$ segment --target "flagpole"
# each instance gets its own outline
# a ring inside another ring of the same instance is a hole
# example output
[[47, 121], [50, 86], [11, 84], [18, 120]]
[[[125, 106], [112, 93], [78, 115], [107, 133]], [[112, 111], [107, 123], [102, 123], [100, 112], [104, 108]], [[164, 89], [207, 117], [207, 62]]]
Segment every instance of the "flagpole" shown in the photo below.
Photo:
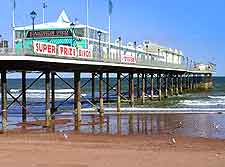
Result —
[[113, 5], [112, 4], [112, 0], [108, 0], [108, 13], [109, 11], [108, 15], [109, 13], [108, 22], [108, 58], [109, 58], [111, 54], [110, 50], [111, 52], [111, 47], [110, 49], [111, 45], [110, 47], [111, 41], [111, 19], [112, 9]]
[[43, 0], [43, 25], [45, 22], [45, 2]]
[[45, 22], [45, 10], [47, 7], [46, 2], [47, 1], [43, 0], [43, 12], [42, 10], [43, 14], [43, 25]]
[[109, 34], [108, 39], [108, 52], [109, 50], [108, 58], [110, 58], [111, 52], [110, 53], [111, 47], [110, 45], [111, 41], [111, 16], [109, 13], [109, 19], [108, 17], [109, 22], [108, 25], [109, 23], [108, 28], [108, 36]]
[[13, 4], [12, 17], [12, 26], [13, 36], [12, 47], [15, 48], [15, 12], [16, 4], [16, 0], [13, 0]]
[[87, 44], [87, 48], [89, 48], [89, 28], [88, 30], [89, 22], [89, 0], [86, 0], [86, 32]]

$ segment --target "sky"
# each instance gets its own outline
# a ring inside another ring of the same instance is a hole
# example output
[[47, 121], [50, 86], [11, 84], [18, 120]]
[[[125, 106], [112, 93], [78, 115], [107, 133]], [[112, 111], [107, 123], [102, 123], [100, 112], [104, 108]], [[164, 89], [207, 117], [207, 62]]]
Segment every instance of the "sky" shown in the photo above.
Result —
[[[225, 76], [225, 46], [225, 23], [224, 19], [225, 13], [225, 0], [218, 0], [214, 1], [210, 0], [112, 0], [113, 6], [111, 21], [112, 40], [115, 40], [119, 36], [121, 36], [124, 42], [135, 41], [140, 43], [144, 40], [148, 40], [168, 47], [180, 49], [185, 56], [189, 56], [193, 59], [205, 63], [212, 61], [217, 64], [217, 70], [216, 75], [221, 76]], [[75, 20], [75, 18], [78, 18], [79, 22], [85, 24], [86, 22], [86, 0], [46, 0], [48, 5], [46, 12], [47, 22], [55, 22], [63, 9], [64, 9], [71, 21]], [[16, 26], [19, 26], [31, 24], [31, 19], [29, 14], [32, 10], [36, 11], [38, 15], [36, 19], [36, 23], [42, 23], [42, 0], [16, 0]], [[108, 0], [89, 0], [89, 25], [105, 29], [106, 31], [108, 28]], [[1, 0], [0, 33], [4, 38], [11, 40], [12, 11], [12, 0]]]

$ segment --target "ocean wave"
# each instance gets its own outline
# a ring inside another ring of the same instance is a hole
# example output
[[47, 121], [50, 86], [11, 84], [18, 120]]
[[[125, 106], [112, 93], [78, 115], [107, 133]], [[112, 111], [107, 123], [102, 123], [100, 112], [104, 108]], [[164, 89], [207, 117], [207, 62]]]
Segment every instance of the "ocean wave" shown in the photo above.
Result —
[[221, 100], [217, 101], [210, 101], [196, 100], [185, 100], [179, 103], [180, 105], [193, 106], [221, 106], [221, 105], [225, 106], [225, 101]]
[[213, 99], [224, 99], [225, 101], [225, 96], [208, 96], [208, 98]]
[[[45, 98], [45, 90], [41, 89], [43, 90], [34, 89], [30, 89], [26, 91], [27, 97], [27, 98], [32, 99], [41, 99]], [[55, 92], [55, 98], [58, 99], [64, 99], [69, 97], [74, 91], [73, 89], [56, 89]], [[21, 91], [20, 89], [10, 89], [10, 93], [12, 93], [12, 95], [16, 97], [20, 95]], [[81, 94], [82, 97], [86, 97], [88, 95], [86, 94]], [[73, 96], [70, 98], [72, 99], [75, 97]], [[11, 98], [11, 96], [8, 96], [8, 98]], [[50, 92], [50, 97], [51, 95], [51, 90]]]

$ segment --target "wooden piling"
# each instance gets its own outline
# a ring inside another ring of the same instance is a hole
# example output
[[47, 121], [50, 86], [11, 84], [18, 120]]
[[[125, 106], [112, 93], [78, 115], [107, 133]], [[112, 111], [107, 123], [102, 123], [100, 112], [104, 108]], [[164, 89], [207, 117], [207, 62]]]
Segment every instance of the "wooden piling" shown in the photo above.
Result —
[[95, 73], [93, 71], [92, 76], [92, 103], [96, 102], [95, 101]]
[[81, 89], [80, 76], [80, 72], [74, 72], [74, 113], [75, 115], [74, 120], [75, 126], [75, 130], [80, 130], [81, 118], [81, 97], [80, 99], [81, 93]]
[[165, 98], [168, 98], [168, 74], [166, 74], [165, 77]]
[[140, 98], [140, 75], [141, 74], [137, 73], [137, 82], [136, 89], [137, 95], [137, 99]]
[[50, 103], [50, 74], [51, 73], [47, 72], [45, 74], [45, 109], [46, 113], [45, 111], [46, 121], [46, 125], [48, 128], [51, 124], [51, 118]]
[[148, 94], [148, 75], [149, 74], [145, 73], [145, 80], [144, 78], [145, 82], [145, 94]]
[[145, 102], [145, 85], [146, 87], [145, 82], [145, 75], [146, 74], [142, 73], [142, 104], [146, 103]]
[[121, 96], [120, 98], [121, 92], [121, 73], [118, 72], [117, 75], [117, 112], [121, 112]]
[[2, 105], [1, 103], [2, 113], [2, 131], [5, 132], [7, 131], [7, 83], [6, 72], [5, 70], [1, 72], [1, 99]]
[[128, 97], [131, 98], [131, 74], [129, 72], [128, 77]]
[[130, 73], [130, 77], [131, 87], [131, 107], [134, 107], [134, 80], [133, 73]]
[[190, 80], [190, 89], [193, 90], [193, 77], [191, 75]]
[[183, 92], [183, 78], [182, 73], [179, 78], [179, 91], [181, 95]]
[[107, 71], [106, 76], [106, 101], [109, 102], [109, 88], [110, 90], [109, 83], [109, 73]]
[[159, 74], [157, 75], [158, 87], [158, 100], [161, 101], [162, 100], [162, 96], [161, 85], [161, 74]]
[[27, 118], [26, 103], [26, 72], [24, 71], [22, 71], [22, 109], [21, 107], [22, 111], [22, 121], [23, 123], [26, 122]]
[[151, 84], [151, 87], [150, 85], [151, 89], [151, 93], [150, 91], [151, 96], [151, 100], [153, 100], [154, 96], [154, 74], [151, 74], [151, 82], [150, 80]]
[[99, 96], [100, 108], [99, 112], [100, 110], [100, 117], [103, 117], [104, 115], [104, 106], [103, 91], [103, 73], [100, 72], [99, 75]]
[[197, 75], [193, 74], [193, 89], [196, 89], [196, 76]]
[[176, 81], [175, 88], [175, 92], [176, 96], [179, 95], [179, 75], [176, 75]]
[[55, 72], [51, 72], [51, 111], [52, 119], [55, 119], [54, 112], [55, 114]]
[[187, 74], [186, 79], [186, 87], [187, 91], [189, 91], [190, 85], [189, 74]]
[[174, 79], [172, 74], [171, 73], [170, 84], [170, 95], [173, 96], [174, 94]]

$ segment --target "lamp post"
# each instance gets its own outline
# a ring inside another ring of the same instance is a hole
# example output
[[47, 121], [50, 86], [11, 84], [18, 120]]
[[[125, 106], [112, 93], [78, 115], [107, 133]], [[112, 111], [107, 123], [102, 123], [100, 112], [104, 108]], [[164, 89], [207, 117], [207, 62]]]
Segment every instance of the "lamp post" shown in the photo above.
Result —
[[73, 21], [70, 25], [70, 26], [72, 29], [72, 44], [71, 44], [73, 47], [74, 43], [74, 35], [76, 40], [76, 34], [75, 29], [76, 31], [75, 27], [76, 29], [76, 25], [80, 24], [78, 23], [78, 19], [76, 18], [75, 17], [75, 21], [73, 24]]
[[118, 37], [119, 47], [119, 62], [121, 59], [121, 37]]
[[146, 45], [145, 48], [145, 56], [148, 62], [149, 62], [148, 47], [148, 45]]
[[72, 41], [71, 46], [73, 46], [74, 42], [73, 44], [74, 41], [74, 36], [73, 38], [74, 34], [75, 27], [76, 25], [72, 22], [70, 25], [70, 26], [72, 29]]
[[186, 59], [186, 66], [188, 70], [188, 67], [189, 61], [187, 56]]
[[137, 53], [135, 52], [137, 52], [136, 48], [137, 46], [137, 42], [135, 40], [134, 45], [135, 53], [135, 57], [137, 60]]
[[101, 60], [101, 47], [100, 49], [101, 45], [101, 37], [102, 33], [103, 32], [99, 31], [96, 33], [98, 34], [99, 44], [99, 57]]
[[37, 15], [37, 13], [33, 10], [30, 14], [32, 21], [32, 42], [34, 39], [34, 27], [35, 19]]

